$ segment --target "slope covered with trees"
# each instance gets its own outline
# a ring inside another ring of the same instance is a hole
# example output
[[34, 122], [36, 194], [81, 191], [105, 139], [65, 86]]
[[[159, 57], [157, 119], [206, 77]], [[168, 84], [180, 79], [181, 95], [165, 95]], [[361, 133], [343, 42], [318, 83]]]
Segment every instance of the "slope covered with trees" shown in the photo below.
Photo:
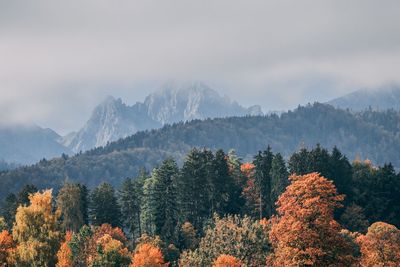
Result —
[[302, 147], [312, 147], [319, 143], [325, 147], [330, 148], [336, 146], [350, 159], [358, 158], [369, 159], [376, 164], [381, 164], [392, 162], [395, 167], [400, 167], [400, 137], [397, 130], [390, 125], [399, 125], [398, 116], [390, 116], [388, 123], [378, 116], [355, 114], [321, 104], [313, 104], [280, 115], [221, 118], [221, 119], [196, 120], [184, 123], [179, 123], [156, 130], [141, 132], [103, 147], [69, 157], [65, 155], [51, 160], [43, 160], [32, 166], [4, 172], [0, 174], [0, 197], [4, 198], [6, 193], [10, 191], [14, 192], [27, 183], [33, 183], [42, 188], [52, 187], [58, 189], [64, 181], [81, 182], [92, 188], [101, 182], [106, 182], [116, 185], [120, 184], [124, 178], [137, 175], [141, 168], [151, 169], [167, 157], [172, 156], [180, 166], [185, 154], [193, 147], [204, 147], [212, 149], [222, 148], [226, 151], [234, 148], [241, 157], [247, 158], [256, 153], [260, 146], [270, 146], [285, 158]]
[[234, 152], [214, 151], [194, 148], [187, 154], [181, 167], [171, 158], [166, 159], [150, 173], [142, 171], [138, 177], [128, 178], [117, 187], [103, 182], [90, 191], [82, 184], [65, 183], [57, 194], [48, 189], [40, 192], [32, 185], [24, 186], [18, 195], [10, 194], [2, 208], [0, 220], [0, 264], [7, 266], [193, 266], [394, 266], [400, 265], [400, 201], [398, 193], [400, 188], [400, 173], [396, 173], [391, 165], [373, 166], [370, 161], [356, 161], [352, 163], [335, 147], [331, 152], [317, 145], [313, 150], [302, 149], [291, 155], [287, 161], [269, 147], [253, 156], [250, 162], [243, 161]]

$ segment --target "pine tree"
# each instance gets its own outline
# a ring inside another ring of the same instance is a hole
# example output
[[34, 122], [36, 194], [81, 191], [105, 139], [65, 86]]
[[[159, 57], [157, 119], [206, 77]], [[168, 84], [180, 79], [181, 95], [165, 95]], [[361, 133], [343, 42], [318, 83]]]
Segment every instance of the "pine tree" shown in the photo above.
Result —
[[181, 173], [178, 177], [178, 202], [180, 207], [181, 215], [180, 222], [188, 221], [191, 222], [196, 229], [202, 229], [203, 220], [210, 217], [209, 200], [209, 186], [208, 182], [209, 180], [207, 167], [211, 163], [209, 162], [210, 154], [205, 150], [202, 151], [194, 147], [188, 154], [182, 168]]
[[258, 187], [259, 197], [259, 208], [258, 206], [259, 218], [261, 219], [264, 217], [268, 217], [272, 216], [273, 204], [270, 197], [271, 195], [271, 178], [270, 173], [272, 164], [273, 154], [269, 145], [266, 150], [262, 152], [260, 151], [255, 157], [253, 163], [255, 166], [255, 186]]
[[137, 177], [135, 180], [127, 178], [123, 183], [119, 192], [119, 201], [121, 208], [121, 214], [122, 222], [123, 226], [129, 230], [131, 234], [131, 240], [134, 240], [142, 235], [140, 213], [141, 215], [141, 206], [143, 191], [143, 180]]
[[173, 238], [177, 236], [175, 232], [177, 228], [178, 218], [176, 179], [179, 174], [179, 170], [176, 163], [173, 159], [167, 159], [162, 163], [160, 167], [155, 169], [152, 174], [151, 178], [148, 179], [144, 188], [144, 202], [146, 203], [144, 212], [145, 214], [145, 223], [154, 226], [150, 234], [159, 235], [167, 242], [171, 242]]
[[121, 226], [121, 215], [114, 189], [110, 184], [106, 183], [102, 183], [96, 188], [92, 192], [90, 196], [90, 217], [92, 224], [97, 226], [106, 223], [108, 223], [115, 227]]
[[276, 206], [276, 202], [281, 194], [285, 191], [285, 189], [289, 184], [288, 176], [288, 172], [285, 163], [285, 161], [280, 153], [276, 153], [278, 154], [275, 154], [272, 161], [270, 173], [271, 179], [271, 197], [270, 195], [271, 202], [273, 206], [273, 213], [275, 213]]

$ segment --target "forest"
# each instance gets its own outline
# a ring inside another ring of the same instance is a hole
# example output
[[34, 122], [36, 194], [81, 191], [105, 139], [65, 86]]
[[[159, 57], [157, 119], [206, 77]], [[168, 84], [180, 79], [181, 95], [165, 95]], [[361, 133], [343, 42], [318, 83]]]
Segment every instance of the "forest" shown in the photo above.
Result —
[[275, 152], [268, 146], [248, 160], [241, 159], [234, 150], [227, 151], [192, 148], [185, 156], [181, 166], [170, 156], [149, 172], [142, 168], [137, 176], [126, 179], [116, 186], [108, 183], [100, 183], [91, 190], [85, 184], [66, 181], [58, 191], [50, 189], [39, 190], [35, 184], [26, 184], [16, 193], [8, 194], [2, 206], [0, 222], [0, 261], [3, 266], [222, 266], [400, 266], [400, 175], [391, 164], [377, 166], [369, 160], [356, 159], [351, 162], [336, 146], [329, 150], [318, 145], [311, 149], [301, 148], [286, 160], [280, 153]]
[[234, 149], [240, 157], [250, 161], [252, 157], [260, 148], [270, 145], [287, 160], [293, 153], [303, 147], [311, 148], [318, 143], [331, 150], [336, 145], [351, 161], [357, 157], [370, 160], [376, 164], [381, 165], [390, 162], [398, 169], [400, 165], [400, 140], [398, 119], [400, 112], [392, 110], [384, 111], [378, 111], [368, 110], [358, 113], [337, 109], [328, 105], [316, 103], [312, 105], [301, 106], [294, 110], [278, 115], [221, 118], [217, 119], [197, 120], [169, 125], [157, 130], [140, 132], [128, 137], [98, 148], [72, 156], [64, 155], [58, 158], [50, 159], [44, 159], [34, 165], [21, 167], [11, 170], [0, 172], [1, 185], [0, 190], [0, 199], [4, 199], [9, 192], [18, 192], [25, 184], [32, 183], [37, 185], [39, 189], [52, 188], [57, 192], [64, 182], [83, 183], [91, 189], [104, 181], [118, 187], [125, 178], [139, 175], [141, 167], [151, 170], [165, 159], [172, 156], [177, 162], [178, 166], [182, 166], [186, 154], [194, 147], [203, 148], [210, 148], [214, 152], [220, 148], [226, 151]]

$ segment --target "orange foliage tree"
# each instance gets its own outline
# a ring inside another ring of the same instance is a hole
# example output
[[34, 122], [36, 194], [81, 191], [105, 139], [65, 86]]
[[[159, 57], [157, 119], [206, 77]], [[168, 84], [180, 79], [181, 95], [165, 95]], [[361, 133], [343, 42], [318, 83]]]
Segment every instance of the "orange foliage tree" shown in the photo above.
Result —
[[365, 267], [382, 266], [389, 266], [387, 267], [396, 266], [400, 266], [400, 230], [394, 226], [386, 223], [378, 222], [373, 224], [369, 227], [366, 235], [362, 235], [357, 238], [358, 243], [360, 244], [362, 256], [361, 257], [361, 266]]
[[71, 261], [72, 253], [68, 243], [70, 242], [72, 237], [72, 233], [71, 231], [67, 231], [65, 236], [65, 240], [61, 245], [59, 250], [57, 254], [58, 261], [56, 265], [56, 267], [71, 267], [73, 266]]
[[240, 261], [235, 258], [236, 257], [229, 255], [223, 254], [219, 256], [213, 264], [213, 267], [240, 267], [241, 265]]
[[299, 176], [294, 175], [289, 178], [291, 183], [277, 201], [277, 207], [278, 217], [272, 218], [271, 223], [270, 239], [275, 252], [268, 258], [268, 263], [273, 266], [351, 266], [355, 260], [351, 252], [351, 243], [340, 234], [341, 227], [333, 218], [334, 209], [341, 206], [340, 202], [344, 199], [344, 195], [338, 195], [335, 187], [332, 182], [321, 176], [317, 173], [310, 173], [310, 174]]
[[12, 237], [7, 230], [3, 230], [0, 234], [0, 266], [8, 266], [13, 265], [11, 257], [15, 249], [15, 245]]
[[163, 255], [160, 249], [150, 244], [141, 244], [137, 249], [132, 259], [132, 262], [131, 267], [165, 267], [169, 265], [168, 263], [165, 263]]

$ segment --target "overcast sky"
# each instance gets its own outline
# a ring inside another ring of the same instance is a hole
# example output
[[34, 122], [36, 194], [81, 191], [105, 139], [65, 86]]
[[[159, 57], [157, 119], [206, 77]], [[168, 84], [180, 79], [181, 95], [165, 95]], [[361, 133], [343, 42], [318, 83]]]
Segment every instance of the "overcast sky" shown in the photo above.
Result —
[[45, 127], [50, 127], [62, 133], [80, 128], [88, 118], [93, 107], [107, 95], [119, 96], [129, 105], [141, 100], [149, 93], [157, 89], [167, 80], [200, 80], [245, 105], [260, 104], [265, 111], [287, 109], [309, 102], [326, 100], [363, 87], [375, 87], [400, 81], [400, 1], [339, 0], [331, 1], [274, 1], [206, 0], [112, 1], [0, 0], [0, 123], [10, 123], [31, 121]]

